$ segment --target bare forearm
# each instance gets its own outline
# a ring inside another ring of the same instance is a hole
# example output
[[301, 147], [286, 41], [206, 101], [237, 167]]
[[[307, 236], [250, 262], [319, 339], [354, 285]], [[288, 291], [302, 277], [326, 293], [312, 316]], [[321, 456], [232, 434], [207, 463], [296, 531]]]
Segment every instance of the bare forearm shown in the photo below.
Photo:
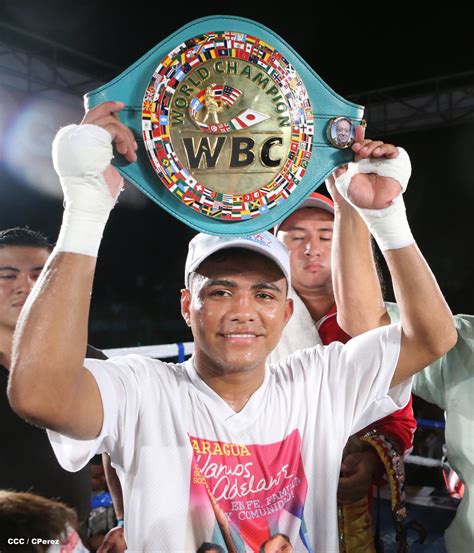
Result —
[[456, 332], [451, 312], [430, 269], [416, 245], [412, 245], [404, 248], [388, 250], [384, 253], [392, 277], [396, 299], [400, 309], [400, 319], [402, 327], [402, 345], [400, 357], [392, 384], [399, 382], [421, 370], [453, 347], [457, 339]]
[[19, 319], [13, 347], [13, 359], [9, 390], [9, 396], [13, 406], [20, 414], [48, 427], [61, 426], [63, 418], [76, 400], [84, 384], [84, 373], [83, 364], [87, 341], [87, 329], [91, 290], [96, 258], [77, 254], [65, 253], [54, 253], [48, 263], [30, 295]]
[[102, 457], [105, 475], [109, 491], [112, 497], [115, 514], [118, 519], [124, 519], [123, 495], [120, 481], [114, 468], [112, 466], [109, 454], [103, 453]]
[[332, 253], [333, 285], [338, 313], [338, 322], [342, 329], [352, 337], [377, 327], [390, 322], [384, 304], [379, 280], [372, 249], [371, 237], [366, 225], [354, 208], [345, 202], [336, 210]]

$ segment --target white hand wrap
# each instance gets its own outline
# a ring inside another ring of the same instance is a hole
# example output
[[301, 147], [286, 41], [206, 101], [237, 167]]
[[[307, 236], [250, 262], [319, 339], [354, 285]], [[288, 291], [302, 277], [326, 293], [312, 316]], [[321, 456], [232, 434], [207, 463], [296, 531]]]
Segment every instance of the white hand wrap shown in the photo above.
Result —
[[[349, 163], [347, 171], [336, 179], [336, 187], [346, 200], [354, 206], [366, 223], [371, 233], [382, 251], [402, 248], [410, 245], [415, 242], [409, 226], [402, 194], [406, 190], [411, 173], [411, 163], [407, 153], [403, 148], [398, 148], [399, 154], [397, 158], [391, 159], [364, 159], [357, 162]], [[353, 176], [358, 173], [375, 173], [380, 176], [393, 178], [399, 182], [401, 187], [401, 194], [395, 198], [390, 206], [386, 208], [375, 210], [359, 208], [352, 203], [348, 196], [349, 185]]]
[[111, 210], [116, 202], [116, 198], [112, 197], [104, 177], [104, 170], [108, 167], [113, 156], [111, 135], [104, 129], [95, 125], [71, 125], [60, 129], [53, 142], [52, 152], [54, 168], [59, 176], [64, 195], [65, 210], [62, 224], [56, 247], [58, 251], [77, 253], [92, 256], [97, 256], [104, 228]]

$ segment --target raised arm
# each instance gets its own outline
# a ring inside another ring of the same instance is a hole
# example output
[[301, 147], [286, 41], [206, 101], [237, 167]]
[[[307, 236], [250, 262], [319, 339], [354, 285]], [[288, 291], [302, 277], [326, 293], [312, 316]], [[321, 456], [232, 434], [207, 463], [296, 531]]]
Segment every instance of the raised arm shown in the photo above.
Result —
[[101, 398], [94, 378], [83, 366], [86, 348], [89, 308], [97, 253], [105, 224], [122, 186], [122, 179], [110, 165], [112, 154], [111, 140], [114, 140], [118, 151], [134, 162], [136, 145], [131, 132], [112, 115], [123, 108], [123, 104], [108, 102], [88, 112], [80, 125], [62, 128], [55, 140], [53, 155], [56, 170], [60, 176], [65, 198], [65, 211], [58, 242], [21, 313], [13, 345], [13, 354], [8, 393], [12, 407], [21, 416], [37, 424], [77, 438], [88, 439], [96, 437], [101, 430], [103, 414]]
[[[382, 251], [389, 268], [400, 313], [402, 332], [401, 352], [392, 382], [393, 386], [414, 374], [448, 351], [456, 343], [456, 333], [451, 313], [431, 271], [414, 241], [409, 228], [401, 194], [409, 178], [410, 166], [407, 154], [391, 145], [360, 139], [353, 145], [357, 163], [350, 164], [347, 172], [340, 171], [335, 183], [340, 193], [354, 205], [371, 230]], [[342, 243], [342, 238], [338, 244], [340, 257], [345, 257], [345, 269], [350, 271], [348, 277], [353, 278], [359, 270], [357, 262], [358, 251], [345, 248], [351, 242]], [[351, 283], [360, 292], [360, 281]], [[351, 301], [357, 302], [355, 291], [351, 296]], [[358, 309], [353, 302], [350, 309]], [[366, 258], [363, 252], [361, 260]], [[348, 262], [353, 269], [348, 268]]]
[[356, 336], [371, 329], [391, 323], [385, 307], [380, 282], [373, 254], [371, 235], [365, 223], [355, 208], [348, 203], [337, 191], [334, 184], [334, 179], [328, 179], [326, 185], [334, 200], [335, 214], [332, 253], [332, 270], [333, 287], [337, 308], [338, 324], [349, 336]]

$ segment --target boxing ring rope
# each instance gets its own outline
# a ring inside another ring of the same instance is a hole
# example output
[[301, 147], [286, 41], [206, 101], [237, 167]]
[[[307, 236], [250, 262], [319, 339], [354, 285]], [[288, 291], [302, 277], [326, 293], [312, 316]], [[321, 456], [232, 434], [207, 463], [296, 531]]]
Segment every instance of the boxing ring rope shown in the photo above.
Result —
[[187, 356], [191, 355], [194, 351], [194, 342], [177, 342], [177, 343], [158, 345], [131, 347], [105, 349], [101, 350], [109, 357], [133, 354], [137, 354], [159, 359], [164, 359], [172, 357], [177, 357], [179, 362], [183, 362]]

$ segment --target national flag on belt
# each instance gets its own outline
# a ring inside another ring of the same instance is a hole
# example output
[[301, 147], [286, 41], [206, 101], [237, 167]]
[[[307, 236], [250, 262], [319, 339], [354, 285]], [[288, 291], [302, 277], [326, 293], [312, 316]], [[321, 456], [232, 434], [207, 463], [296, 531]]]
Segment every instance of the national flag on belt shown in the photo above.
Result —
[[186, 183], [188, 185], [191, 187], [195, 187], [196, 183], [197, 185], [197, 180], [187, 171], [183, 168], [181, 171], [182, 176]]
[[209, 51], [214, 49], [214, 42], [209, 42], [207, 43], [203, 43], [200, 47], [198, 51], [198, 53], [206, 51]]
[[286, 175], [293, 164], [292, 160], [291, 160], [288, 158], [285, 163], [281, 171], [283, 173]]
[[196, 38], [193, 38], [189, 39], [184, 42], [184, 46], [185, 46], [188, 48], [192, 48], [196, 46], [197, 42]]
[[190, 104], [191, 114], [193, 117], [203, 108], [203, 104], [201, 103], [200, 98], [204, 96], [205, 91], [203, 91], [204, 93], [202, 93], [198, 96], [196, 96], [192, 99]]
[[223, 101], [230, 105], [230, 106], [234, 104], [237, 99], [241, 96], [242, 92], [236, 88], [229, 85], [224, 85], [221, 97]]
[[229, 120], [229, 125], [235, 130], [244, 129], [262, 122], [270, 118], [268, 115], [263, 114], [251, 109], [245, 109], [240, 115], [235, 117], [230, 121]]
[[184, 43], [181, 43], [172, 50], [168, 55], [171, 58], [175, 58], [180, 51], [182, 50], [185, 45]]
[[203, 198], [207, 198], [211, 201], [213, 202], [215, 197], [215, 192], [210, 189], [203, 187], [202, 188], [202, 192]]
[[256, 199], [258, 200], [253, 200], [249, 202], [251, 210], [252, 209], [258, 209], [258, 207], [263, 203], [259, 200], [261, 199]]
[[170, 152], [170, 156], [174, 161], [177, 165], [180, 165], [180, 162], [177, 155], [175, 151], [174, 150]]
[[183, 70], [182, 66], [180, 66], [176, 71], [174, 77], [176, 80], [176, 81], [180, 82], [184, 79], [185, 75], [185, 73]]
[[186, 198], [190, 198], [194, 201], [198, 202], [200, 201], [200, 197], [190, 188], [188, 188], [186, 192]]
[[285, 186], [288, 182], [285, 176], [283, 176], [280, 172], [275, 179], [275, 183], [280, 186]]
[[[295, 178], [296, 176], [298, 180], [301, 180], [305, 172], [305, 169], [301, 166], [297, 168], [295, 172], [294, 170]], [[296, 179], [294, 181], [296, 184]]]

